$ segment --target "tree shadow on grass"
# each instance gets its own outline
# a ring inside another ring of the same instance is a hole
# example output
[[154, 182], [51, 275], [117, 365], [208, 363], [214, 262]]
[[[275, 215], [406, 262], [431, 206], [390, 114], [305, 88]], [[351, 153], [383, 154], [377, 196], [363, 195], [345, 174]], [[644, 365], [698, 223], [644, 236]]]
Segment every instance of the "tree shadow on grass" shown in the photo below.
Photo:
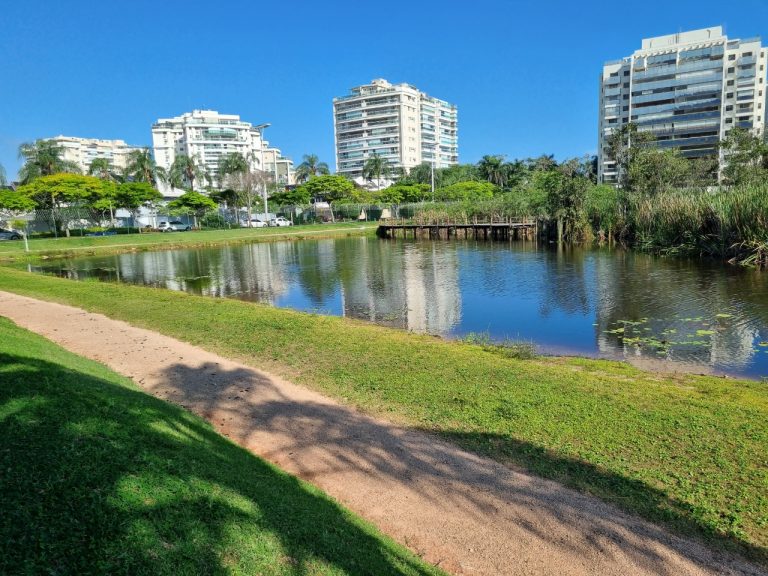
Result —
[[224, 574], [231, 571], [278, 574], [432, 574], [440, 571], [422, 565], [413, 555], [377, 536], [374, 530], [318, 491], [229, 442], [195, 416], [155, 398], [95, 375], [43, 360], [0, 353], [0, 492], [3, 508], [0, 518], [0, 573]]
[[[669, 555], [678, 555], [714, 574], [721, 565], [728, 573], [759, 574], [761, 570], [720, 551], [733, 550], [765, 564], [765, 550], [745, 543], [737, 538], [716, 533], [696, 519], [693, 509], [645, 483], [602, 470], [588, 463], [557, 456], [535, 445], [492, 434], [445, 431], [440, 434], [451, 443], [439, 441], [431, 430], [417, 431], [391, 426], [305, 391], [297, 396], [295, 386], [276, 383], [257, 371], [243, 367], [226, 370], [221, 365], [202, 361], [187, 364], [177, 363], [167, 368], [155, 392], [208, 418], [241, 445], [254, 447], [264, 456], [321, 486], [346, 481], [345, 496], [365, 502], [368, 508], [397, 507], [401, 516], [411, 515], [410, 524], [419, 526], [419, 513], [407, 509], [416, 499], [427, 500], [448, 525], [453, 519], [486, 527], [501, 521], [516, 532], [508, 537], [526, 539], [547, 550], [569, 553], [574, 558], [596, 558], [593, 562], [613, 562], [610, 556], [617, 546], [628, 563], [655, 574], [677, 574]], [[524, 467], [535, 474], [564, 483], [674, 528], [680, 534], [702, 537], [719, 552], [715, 553], [692, 541], [671, 536], [662, 529], [554, 484], [520, 475], [499, 464], [458, 450], [455, 445]], [[378, 494], [366, 493], [365, 484], [382, 487]], [[411, 493], [412, 499], [396, 500], [402, 493]], [[452, 530], [462, 532], [459, 524]]]

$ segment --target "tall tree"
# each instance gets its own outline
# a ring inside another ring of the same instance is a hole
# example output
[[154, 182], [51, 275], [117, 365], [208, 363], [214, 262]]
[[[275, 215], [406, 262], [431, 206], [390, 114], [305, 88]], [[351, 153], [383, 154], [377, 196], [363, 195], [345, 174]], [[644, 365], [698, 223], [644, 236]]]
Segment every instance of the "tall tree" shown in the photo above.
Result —
[[107, 181], [117, 181], [111, 162], [106, 158], [94, 158], [92, 161], [88, 169], [88, 174]]
[[725, 184], [734, 185], [750, 184], [765, 180], [768, 173], [768, 145], [763, 137], [755, 135], [743, 128], [733, 128], [726, 135], [720, 144], [726, 163], [722, 171], [723, 180]]
[[49, 140], [38, 140], [32, 143], [24, 143], [19, 146], [19, 158], [25, 161], [19, 172], [19, 179], [22, 184], [27, 184], [42, 176], [47, 176], [59, 173], [72, 173], [77, 174], [81, 172], [77, 164], [63, 159], [63, 150], [56, 142]]
[[157, 165], [148, 147], [140, 150], [135, 150], [130, 153], [128, 159], [124, 174], [126, 178], [134, 181], [147, 183], [156, 188], [160, 184], [168, 181], [168, 176], [165, 170], [161, 167]]
[[56, 229], [64, 229], [69, 236], [69, 219], [64, 219], [62, 209], [65, 204], [69, 208], [81, 208], [89, 210], [91, 214], [103, 212], [109, 206], [103, 202], [109, 199], [114, 193], [115, 188], [113, 183], [100, 180], [96, 177], [63, 173], [59, 173], [51, 175], [42, 176], [25, 185], [20, 186], [18, 191], [33, 199], [39, 207], [50, 209], [53, 224]]
[[[126, 182], [117, 185], [114, 197], [114, 201], [115, 207], [124, 209], [130, 212], [136, 222], [142, 208], [154, 208], [163, 198], [161, 193], [150, 184], [145, 182]], [[140, 233], [142, 228], [138, 226]]]
[[208, 180], [209, 176], [204, 168], [195, 157], [191, 157], [180, 153], [174, 160], [169, 171], [169, 180], [172, 186], [179, 188], [184, 188], [190, 190], [194, 190], [194, 185], [195, 181]]
[[178, 198], [168, 203], [168, 207], [171, 211], [186, 214], [192, 214], [195, 220], [195, 227], [197, 227], [197, 219], [205, 214], [205, 213], [216, 209], [216, 203], [207, 196], [199, 193], [193, 190], [189, 190]]
[[217, 174], [219, 182], [219, 186], [223, 186], [228, 176], [234, 175], [248, 171], [250, 167], [248, 160], [239, 152], [231, 152], [220, 158], [217, 170]]
[[365, 161], [362, 172], [363, 177], [370, 181], [376, 178], [377, 184], [377, 190], [381, 190], [381, 177], [389, 177], [390, 169], [389, 162], [385, 157], [381, 156], [375, 152]]
[[477, 165], [478, 172], [481, 178], [501, 188], [506, 185], [506, 176], [504, 167], [503, 156], [499, 155], [486, 155], [481, 158]]
[[247, 222], [250, 223], [253, 208], [259, 198], [263, 200], [265, 205], [264, 210], [266, 213], [266, 201], [268, 189], [273, 180], [272, 175], [264, 171], [258, 170], [247, 170], [234, 173], [227, 177], [227, 181], [237, 195], [237, 199], [241, 206], [245, 207], [247, 211]]
[[[431, 180], [432, 168], [431, 164], [427, 162], [425, 162], [410, 169], [407, 179], [404, 179], [403, 183], [408, 184], [430, 184]], [[441, 185], [440, 170], [435, 170], [435, 186], [440, 187]]]
[[330, 173], [328, 165], [324, 162], [320, 162], [318, 156], [314, 154], [308, 154], [303, 156], [303, 160], [296, 169], [295, 174], [298, 182], [305, 182], [314, 176], [321, 175], [326, 175]]

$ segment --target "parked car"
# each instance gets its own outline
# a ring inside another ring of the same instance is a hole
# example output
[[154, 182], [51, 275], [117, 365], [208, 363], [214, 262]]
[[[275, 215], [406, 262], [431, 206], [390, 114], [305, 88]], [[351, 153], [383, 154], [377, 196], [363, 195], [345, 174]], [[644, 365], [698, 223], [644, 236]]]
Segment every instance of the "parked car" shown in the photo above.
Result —
[[248, 223], [248, 227], [255, 228], [259, 228], [267, 226], [267, 223], [257, 218], [251, 218], [250, 222]]
[[23, 235], [17, 231], [5, 229], [0, 228], [0, 240], [19, 240], [23, 238]]
[[169, 222], [163, 221], [159, 223], [157, 230], [161, 232], [182, 231], [187, 231], [191, 230], [191, 226], [180, 221], [171, 221]]
[[281, 216], [272, 219], [269, 224], [271, 226], [279, 226], [277, 227], [286, 226], [291, 226], [294, 224], [289, 220], [288, 220]]

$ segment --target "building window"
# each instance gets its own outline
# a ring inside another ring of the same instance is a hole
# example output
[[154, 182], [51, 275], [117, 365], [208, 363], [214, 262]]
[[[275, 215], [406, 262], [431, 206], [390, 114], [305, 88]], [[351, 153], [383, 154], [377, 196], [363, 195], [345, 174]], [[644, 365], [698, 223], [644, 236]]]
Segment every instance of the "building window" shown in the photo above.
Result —
[[734, 94], [732, 93], [727, 93], [726, 96], [727, 99], [729, 99], [733, 98]]
[[[628, 100], [629, 99], [629, 95], [628, 94], [624, 94], [623, 97], [624, 100]], [[761, 80], [762, 82], [762, 79]]]
[[728, 118], [724, 121], [728, 124], [732, 123], [732, 118]]
[[731, 61], [735, 60], [736, 56], [733, 54], [732, 54], [728, 56], [728, 60]]
[[628, 111], [629, 106], [628, 108], [628, 106], [623, 106], [622, 109], [622, 111]]
[[628, 88], [629, 87], [629, 83], [624, 83], [623, 86], [624, 88]]
[[727, 105], [725, 108], [726, 111], [731, 111], [733, 110], [733, 106], [731, 105]]
[[734, 73], [735, 69], [734, 67], [729, 67], [727, 70], [728, 73]]
[[629, 76], [630, 72], [627, 70], [628, 71], [624, 71], [623, 74], [625, 76]]
[[727, 82], [727, 86], [733, 86], [734, 84], [734, 80], [728, 80]]

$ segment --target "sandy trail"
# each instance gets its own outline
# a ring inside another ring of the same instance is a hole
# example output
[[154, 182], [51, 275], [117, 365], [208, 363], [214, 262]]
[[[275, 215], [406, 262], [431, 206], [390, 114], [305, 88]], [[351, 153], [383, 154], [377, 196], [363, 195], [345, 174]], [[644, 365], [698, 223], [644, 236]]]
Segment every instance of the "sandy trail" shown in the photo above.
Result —
[[433, 563], [455, 574], [666, 575], [765, 574], [761, 570], [740, 560], [712, 552], [696, 542], [681, 538], [591, 497], [577, 493], [554, 482], [519, 473], [424, 434], [368, 417], [310, 390], [163, 335], [71, 307], [45, 302], [0, 291], [0, 313], [23, 327], [43, 335], [67, 349], [100, 362], [133, 379], [150, 394], [183, 406], [209, 420], [221, 433], [291, 473], [308, 480]]

